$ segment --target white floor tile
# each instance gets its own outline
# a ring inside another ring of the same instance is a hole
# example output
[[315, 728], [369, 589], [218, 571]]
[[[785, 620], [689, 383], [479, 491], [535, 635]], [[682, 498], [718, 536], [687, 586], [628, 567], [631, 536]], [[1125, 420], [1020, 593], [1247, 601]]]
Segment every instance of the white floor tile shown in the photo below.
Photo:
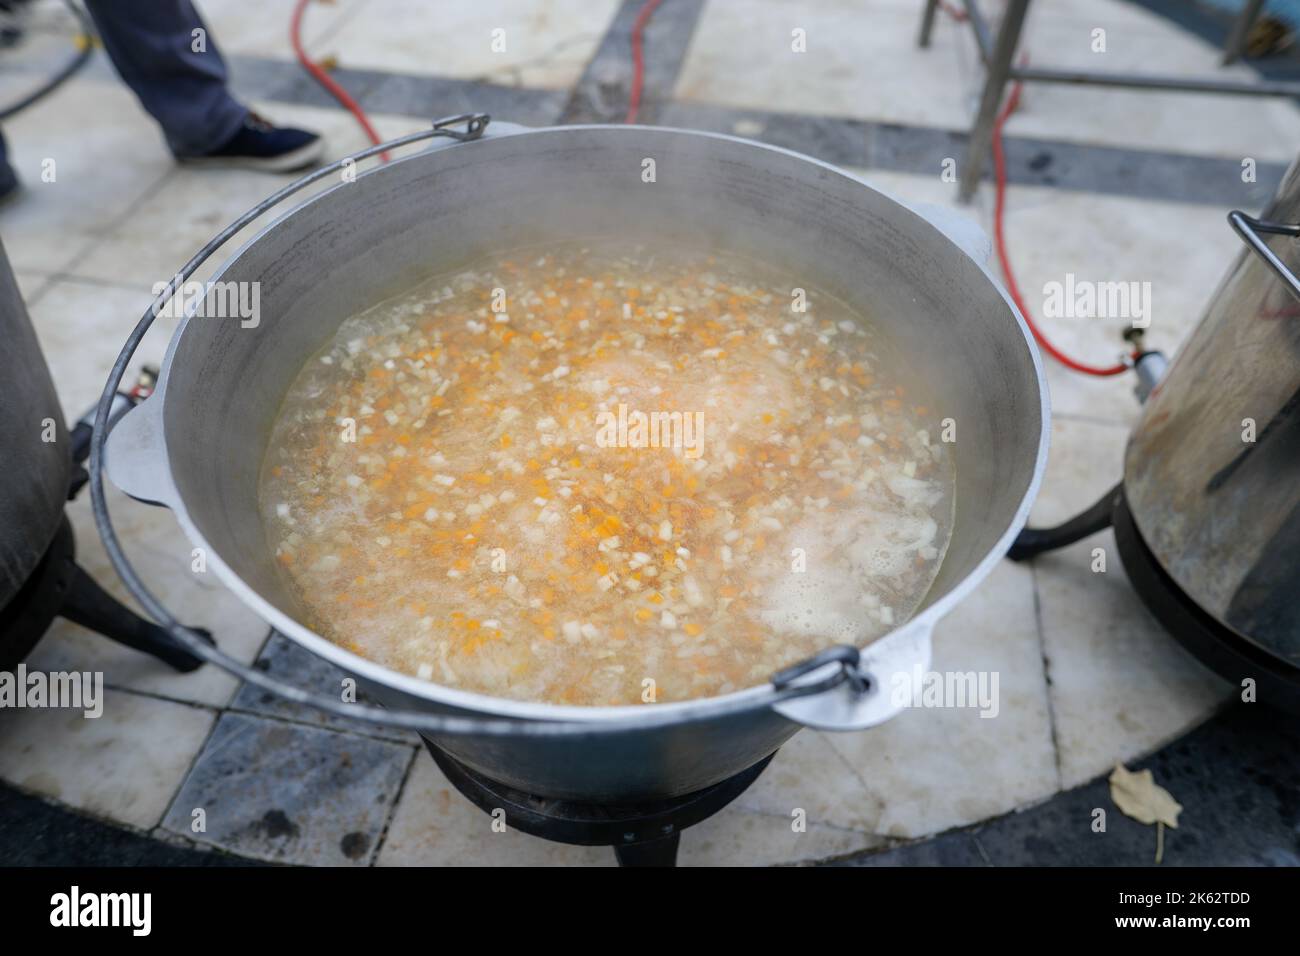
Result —
[[[98, 400], [111, 365], [127, 335], [151, 300], [147, 290], [138, 292], [81, 281], [56, 280], [30, 311], [70, 427]], [[217, 583], [213, 575], [191, 573], [191, 545], [167, 510], [137, 504], [108, 486], [110, 504], [118, 532], [151, 588], [187, 622], [211, 629], [224, 649], [245, 661], [252, 661], [269, 628]], [[35, 650], [33, 660], [44, 667], [81, 669], [92, 666], [106, 671], [106, 680], [115, 685], [216, 705], [227, 703], [235, 689], [235, 681], [210, 665], [190, 674], [180, 675], [149, 657], [121, 647], [74, 624], [58, 619]], [[80, 497], [67, 508], [77, 537], [78, 559], [83, 568], [120, 600], [127, 596], [104, 552], [91, 516], [88, 489]], [[123, 382], [129, 388], [142, 365], [160, 363], [173, 321], [162, 319], [158, 329], [150, 332]]]
[[936, 629], [932, 669], [937, 672], [998, 674], [997, 716], [982, 717], [978, 708], [911, 708], [883, 726], [859, 733], [826, 736], [862, 781], [874, 813], [873, 832], [892, 837], [919, 837], [995, 816], [1049, 797], [1059, 786], [1051, 737], [1041, 648], [1035, 620], [1032, 579], [1027, 569], [1005, 562]]
[[[137, 285], [147, 293], [154, 283], [166, 281], [223, 228], [299, 175], [295, 174], [271, 174], [248, 170], [175, 167], [138, 213], [113, 225], [76, 265], [75, 275], [106, 281]], [[300, 125], [320, 132], [327, 141], [327, 159], [339, 159], [370, 144], [351, 114], [338, 110], [273, 103], [254, 103], [254, 107], [276, 123]], [[338, 184], [328, 178], [309, 187], [240, 231], [195, 274], [198, 280], [206, 279], [245, 242], [284, 212], [315, 193]], [[371, 117], [381, 138], [393, 138], [423, 127], [422, 121], [404, 117]]]
[[15, 277], [19, 291], [25, 302], [29, 304], [41, 293], [52, 278], [51, 274], [29, 271], [15, 272]]
[[[187, 625], [208, 628], [222, 650], [248, 664], [254, 660], [269, 631], [268, 626], [220, 584], [212, 573], [196, 574], [191, 569], [191, 545], [168, 510], [137, 503], [108, 486], [108, 499], [115, 526], [132, 560], [152, 592]], [[220, 708], [229, 702], [239, 682], [211, 663], [189, 673], [180, 673], [152, 657], [117, 644], [107, 638], [60, 618], [53, 623], [29, 658], [30, 665], [47, 670], [101, 670], [111, 685]], [[78, 564], [106, 590], [138, 611], [107, 558], [90, 513], [89, 492], [67, 507], [76, 534]]]
[[[1019, 110], [1007, 123], [1007, 134], [1130, 148], [1290, 162], [1300, 137], [1300, 112], [1285, 99], [1122, 90], [1076, 85], [1029, 83]], [[1034, 66], [1046, 68], [1253, 80], [1258, 76], [1247, 65], [1220, 66], [1222, 51], [1163, 19], [1111, 0], [1092, 0], [1086, 5], [1076, 2], [1066, 9], [1055, 3], [1034, 3], [1019, 47]], [[1105, 30], [1106, 52], [1093, 52], [1093, 30]]]
[[571, 846], [549, 842], [508, 828], [503, 833], [493, 830], [493, 819], [460, 794], [425, 753], [419, 753], [392, 818], [385, 841], [376, 861], [380, 866], [445, 866], [449, 865], [510, 866], [614, 865], [614, 852], [608, 848]]
[[[225, 56], [243, 55], [293, 60], [294, 54], [289, 40], [291, 19], [297, 0], [220, 0], [198, 5], [200, 14], [210, 32], [210, 39]], [[367, 12], [373, 17], [382, 7], [365, 0], [333, 0], [310, 3], [304, 13], [301, 32], [303, 46], [309, 55], [316, 58], [324, 57], [329, 40], [351, 19]]]
[[[1226, 222], [1224, 210], [1215, 206], [1150, 201], [1022, 186], [1009, 187], [1005, 223], [1008, 253], [1019, 286], [1033, 317], [1054, 345], [1077, 360], [1103, 366], [1114, 364], [1127, 348], [1121, 336], [1133, 319], [1051, 317], [1046, 314], [1047, 284], [1067, 282], [1067, 274], [1094, 283], [1125, 282], [1150, 283], [1150, 323], [1144, 345], [1172, 355], [1199, 320], [1207, 301], [1239, 253], [1241, 244]], [[1080, 415], [1126, 424], [1134, 421], [1140, 407], [1132, 392], [1136, 379], [1129, 373], [1104, 380], [1081, 375], [1044, 356], [1054, 412]], [[999, 278], [1002, 272], [995, 259], [990, 267]]]
[[95, 82], [77, 78], [4, 124], [10, 162], [23, 185], [23, 192], [0, 209], [0, 231], [15, 270], [55, 271], [67, 267], [91, 243], [152, 189], [173, 164], [157, 126], [140, 108], [132, 93], [120, 82]]
[[481, 79], [504, 85], [551, 89], [567, 89], [579, 79], [618, 7], [618, 0], [478, 0], [471, 4], [432, 4], [419, 0], [385, 0], [369, 3], [356, 15], [348, 17], [332, 37], [318, 45], [320, 52], [332, 54], [344, 67], [464, 79]]
[[[29, 311], [62, 404], [66, 422], [73, 424], [98, 401], [113, 362], [132, 329], [152, 302], [148, 283], [141, 283], [139, 291], [93, 282], [59, 279], [49, 285]], [[123, 387], [130, 388], [143, 364], [161, 364], [175, 320], [161, 316], [147, 335], [123, 380]]]
[[[969, 121], [974, 46], [968, 32], [946, 23], [938, 24], [930, 50], [915, 47], [921, 9], [920, 3], [819, 3], [812, 0], [749, 0], [705, 5], [675, 90], [678, 99], [747, 108], [965, 129]], [[794, 30], [804, 30], [806, 53], [793, 52]]]
[[[1161, 628], [1129, 585], [1110, 531], [1034, 560], [1063, 787], [1070, 789], [1107, 771], [1115, 763], [1143, 755], [1201, 723], [1225, 699], [1231, 687], [1202, 667]], [[1063, 521], [1092, 504], [1120, 478], [1126, 429], [1080, 421], [1057, 420], [1053, 428], [1053, 446], [1046, 479], [1031, 524], [1048, 525]], [[1092, 570], [1101, 548], [1105, 572]]]
[[870, 833], [875, 831], [882, 809], [877, 794], [870, 792], [854, 765], [839, 753], [832, 742], [837, 735], [804, 729], [784, 745], [757, 781], [737, 798], [736, 805], [739, 809], [792, 821], [796, 812], [806, 816], [807, 822]]
[[681, 866], [766, 866], [823, 860], [882, 847], [888, 841], [856, 830], [841, 829], [823, 824], [809, 823], [804, 829], [795, 830], [793, 817], [747, 811], [733, 804], [712, 817], [682, 832], [678, 861]]
[[9, 783], [76, 808], [132, 827], [149, 828], [157, 825], [208, 734], [215, 718], [214, 711], [149, 698], [121, 691], [106, 691], [102, 717], [87, 720], [79, 710], [12, 710], [0, 716], [0, 777]]

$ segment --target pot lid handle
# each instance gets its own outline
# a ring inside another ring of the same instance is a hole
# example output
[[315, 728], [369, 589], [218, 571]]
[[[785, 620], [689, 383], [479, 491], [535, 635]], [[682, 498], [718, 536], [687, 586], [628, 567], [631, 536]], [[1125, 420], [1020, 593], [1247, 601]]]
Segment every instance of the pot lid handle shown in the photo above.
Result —
[[1300, 224], [1271, 222], [1251, 217], [1237, 209], [1228, 214], [1229, 223], [1253, 252], [1261, 258], [1276, 275], [1284, 281], [1293, 295], [1300, 297], [1300, 280], [1291, 270], [1269, 247], [1260, 236], [1259, 233], [1300, 238]]

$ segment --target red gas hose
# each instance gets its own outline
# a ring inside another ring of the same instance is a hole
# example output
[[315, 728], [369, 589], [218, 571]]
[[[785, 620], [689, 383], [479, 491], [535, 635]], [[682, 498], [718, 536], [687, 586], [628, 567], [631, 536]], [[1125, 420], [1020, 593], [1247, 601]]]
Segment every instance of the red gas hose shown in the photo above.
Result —
[[1104, 367], [1086, 364], [1067, 355], [1050, 342], [1036, 324], [1019, 290], [1006, 247], [1004, 227], [1004, 215], [1006, 188], [1005, 159], [1001, 132], [1006, 121], [1019, 105], [1022, 84], [1018, 82], [1013, 85], [1009, 96], [994, 124], [992, 144], [995, 176], [994, 234], [996, 250], [1008, 291], [1042, 349], [1061, 364], [1072, 370], [1092, 376], [1107, 377], [1121, 374], [1129, 369], [1124, 363]]
[[954, 6], [946, 0], [939, 0], [939, 5], [949, 17], [958, 22], [964, 22], [969, 18], [965, 11]]
[[[343, 87], [333, 80], [323, 68], [308, 57], [301, 43], [300, 32], [304, 11], [310, 0], [297, 0], [291, 19], [290, 30], [290, 39], [295, 55], [301, 64], [315, 80], [355, 117], [373, 144], [378, 146], [382, 141], [364, 111]], [[389, 154], [386, 152], [379, 154], [383, 162], [389, 161]]]
[[647, 0], [640, 9], [632, 27], [631, 36], [631, 45], [633, 64], [633, 70], [628, 107], [624, 122], [633, 125], [637, 119], [643, 93], [644, 77], [643, 32], [650, 18], [662, 0]]
[[[1080, 373], [1101, 377], [1123, 374], [1129, 367], [1122, 363], [1111, 366], [1095, 366], [1075, 360], [1052, 344], [1035, 322], [1019, 290], [1006, 247], [1004, 224], [1006, 185], [1005, 158], [1002, 139], [1003, 126], [1019, 104], [1023, 84], [1016, 82], [994, 125], [992, 142], [995, 176], [994, 238], [996, 250], [1009, 292], [1035, 338], [1045, 352], [1064, 366]], [[317, 64], [307, 56], [300, 39], [301, 22], [308, 0], [297, 0], [290, 26], [290, 38], [297, 59], [314, 79], [355, 116], [374, 145], [383, 142], [359, 104]], [[644, 29], [662, 0], [646, 0], [636, 16], [631, 33], [633, 71], [625, 123], [632, 124], [637, 120], [644, 88]], [[955, 20], [965, 20], [965, 13], [944, 2], [941, 7]], [[381, 157], [386, 163], [390, 156], [384, 152]]]

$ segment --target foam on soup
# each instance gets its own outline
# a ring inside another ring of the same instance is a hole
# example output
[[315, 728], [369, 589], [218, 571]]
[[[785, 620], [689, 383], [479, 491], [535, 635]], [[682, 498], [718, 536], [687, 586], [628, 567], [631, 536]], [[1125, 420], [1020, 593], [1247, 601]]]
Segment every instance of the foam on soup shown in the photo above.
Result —
[[752, 685], [834, 643], [868, 644], [915, 613], [937, 573], [952, 525], [952, 463], [940, 438], [941, 414], [926, 404], [917, 377], [863, 314], [748, 259], [600, 244], [521, 253], [436, 279], [347, 320], [293, 382], [274, 426], [261, 477], [261, 508], [270, 546], [314, 630], [361, 655], [426, 680], [507, 698], [584, 705], [633, 704], [717, 695]]

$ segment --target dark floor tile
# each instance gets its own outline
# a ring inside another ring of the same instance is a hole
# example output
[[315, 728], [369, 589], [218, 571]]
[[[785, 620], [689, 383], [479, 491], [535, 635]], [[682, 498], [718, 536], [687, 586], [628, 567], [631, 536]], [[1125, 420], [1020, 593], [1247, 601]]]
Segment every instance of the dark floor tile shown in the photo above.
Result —
[[[1164, 865], [1253, 866], [1300, 865], [1300, 720], [1257, 705], [1239, 705], [1129, 769], [1152, 769], [1156, 781], [1184, 806], [1177, 829], [1165, 829]], [[1048, 864], [1115, 865], [1149, 864], [1155, 860], [1156, 831], [1121, 814], [1110, 800], [1107, 780], [1103, 779], [1062, 795], [1031, 811], [990, 822], [976, 830], [976, 836], [995, 865]], [[1107, 832], [1098, 835], [1090, 830], [1092, 810], [1098, 806], [1107, 809]]]
[[887, 867], [903, 866], [908, 867], [943, 866], [976, 867], [989, 866], [988, 862], [981, 853], [976, 841], [969, 833], [960, 832], [945, 834], [930, 840], [905, 845], [885, 851], [866, 854], [843, 860], [831, 861], [830, 866]]
[[[531, 126], [551, 125], [558, 121], [568, 96], [567, 92], [507, 86], [478, 81], [337, 67], [331, 74], [367, 112], [433, 119], [464, 112], [486, 112], [499, 119]], [[237, 93], [244, 97], [322, 107], [338, 107], [337, 101], [306, 74], [298, 63], [254, 57], [232, 57], [232, 78]]]
[[[1006, 174], [1010, 184], [1061, 188], [1076, 191], [1193, 203], [1258, 208], [1272, 196], [1285, 170], [1285, 163], [1259, 162], [1254, 183], [1242, 183], [1239, 160], [1011, 137], [1006, 139]], [[738, 123], [751, 124], [757, 131], [751, 138], [839, 165], [938, 176], [946, 158], [961, 160], [966, 150], [966, 134], [942, 129], [823, 116], [807, 116], [681, 102], [666, 105], [661, 116], [666, 125], [733, 134]]]
[[380, 77], [366, 91], [367, 108], [378, 113], [393, 113], [432, 119], [460, 113], [485, 112], [495, 119], [530, 126], [554, 125], [558, 120], [565, 104], [565, 92], [503, 86], [489, 83], [442, 78], [387, 74]]
[[81, 867], [119, 866], [247, 866], [251, 862], [213, 850], [196, 850], [171, 845], [119, 826], [86, 816], [0, 784], [0, 860], [7, 866], [58, 866]]
[[[228, 851], [268, 861], [310, 865], [365, 865], [371, 860], [414, 753], [412, 747], [366, 737], [243, 714], [223, 714], [163, 821], [164, 829]], [[194, 832], [191, 826], [195, 809], [204, 810], [206, 831]]]
[[[1028, 139], [1010, 138], [1006, 139], [1006, 165], [1008, 181], [1012, 184], [1063, 188], [1075, 191], [1231, 207], [1260, 208], [1273, 196], [1286, 169], [1286, 163], [1258, 162], [1255, 183], [1242, 182], [1241, 158], [1222, 158]], [[961, 152], [948, 154], [959, 157], [964, 155], [964, 143]]]
[[[1300, 718], [1256, 705], [1240, 705], [1216, 716], [1190, 734], [1128, 769], [1152, 769], [1156, 781], [1184, 806], [1176, 829], [1165, 829], [1163, 866], [1300, 866]], [[902, 848], [843, 861], [853, 865], [930, 865], [949, 861], [963, 866], [961, 839], [977, 840], [980, 854], [995, 866], [1141, 866], [1155, 863], [1157, 830], [1127, 817], [1110, 800], [1108, 781], [1104, 778], [1056, 796], [1042, 805]], [[1095, 809], [1106, 810], [1106, 832], [1092, 831]]]
[[[321, 658], [305, 650], [280, 634], [274, 632], [254, 664], [257, 668], [278, 679], [335, 700], [341, 699], [342, 681], [347, 675], [343, 671]], [[414, 745], [419, 743], [419, 738], [413, 732], [334, 717], [312, 707], [291, 703], [272, 693], [245, 683], [240, 688], [229, 707], [234, 710], [275, 716], [316, 726], [348, 731]], [[373, 701], [361, 693], [357, 702], [373, 705]]]
[[[569, 97], [560, 121], [566, 123], [623, 123], [628, 111], [633, 70], [630, 56], [632, 28], [644, 6], [644, 0], [623, 0], [601, 42]], [[662, 110], [672, 97], [684, 59], [704, 6], [704, 0], [677, 0], [658, 9], [644, 30], [644, 44], [655, 53], [645, 61], [641, 102], [636, 121], [643, 124], [666, 123]]]
[[664, 125], [731, 134], [735, 134], [739, 124], [755, 124], [757, 132], [746, 137], [805, 154], [829, 163], [843, 166], [862, 167], [869, 165], [869, 140], [871, 124], [855, 120], [736, 109], [699, 103], [676, 102], [663, 107], [662, 118]]

